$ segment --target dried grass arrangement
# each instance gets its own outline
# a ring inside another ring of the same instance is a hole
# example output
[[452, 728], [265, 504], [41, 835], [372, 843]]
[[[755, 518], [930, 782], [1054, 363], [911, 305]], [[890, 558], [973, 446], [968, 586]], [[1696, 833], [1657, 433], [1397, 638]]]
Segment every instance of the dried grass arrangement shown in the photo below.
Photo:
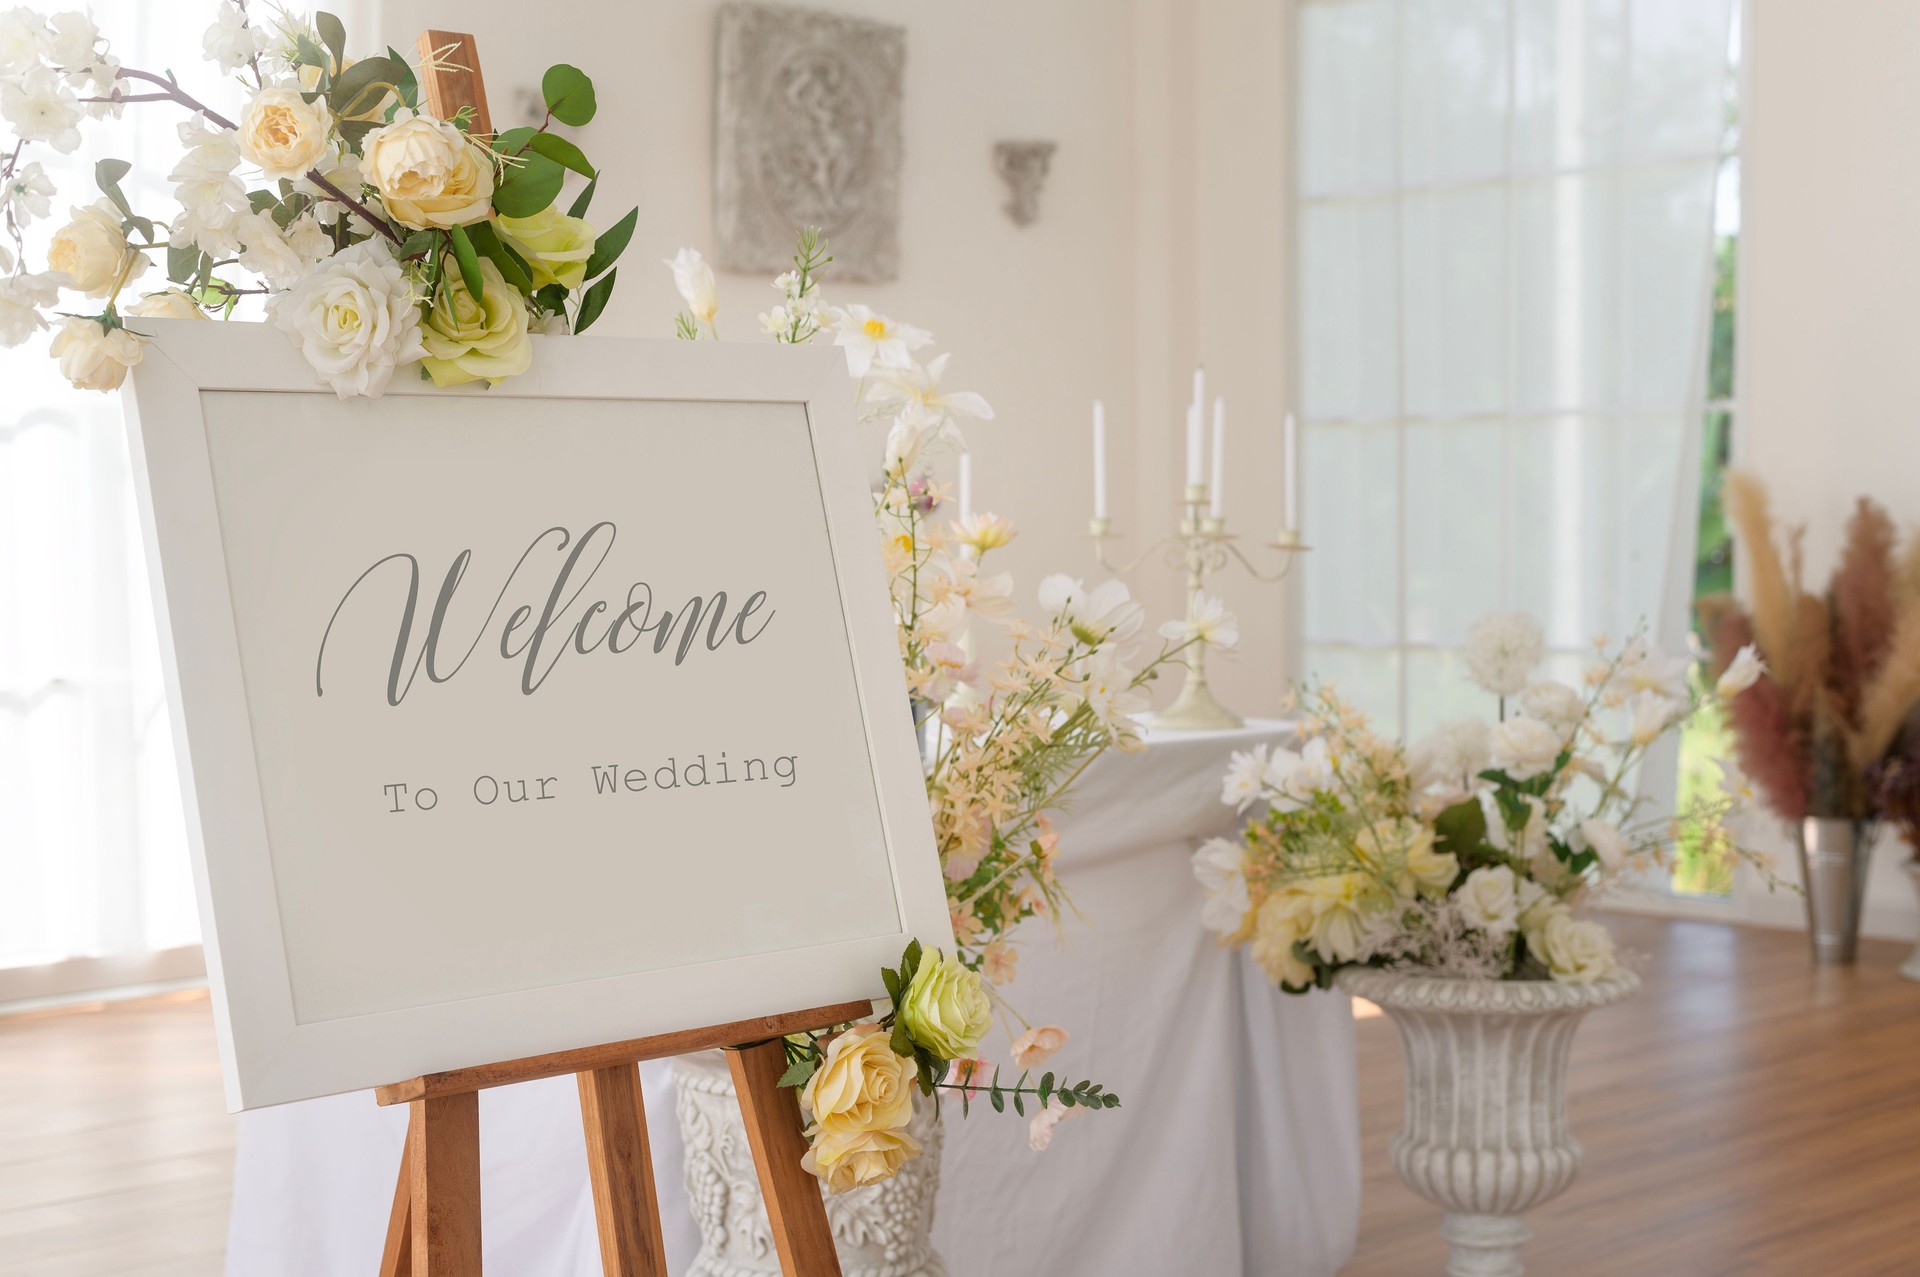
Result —
[[1902, 540], [1886, 510], [1863, 496], [1849, 520], [1841, 556], [1824, 594], [1806, 589], [1803, 567], [1804, 526], [1776, 528], [1764, 484], [1751, 475], [1733, 470], [1727, 474], [1723, 499], [1748, 570], [1749, 600], [1745, 608], [1728, 595], [1701, 600], [1701, 615], [1712, 644], [1716, 674], [1748, 643], [1755, 643], [1769, 668], [1756, 685], [1728, 705], [1740, 763], [1778, 815], [1792, 823], [1807, 817], [1876, 818], [1898, 823], [1910, 844], [1920, 848], [1920, 534]]

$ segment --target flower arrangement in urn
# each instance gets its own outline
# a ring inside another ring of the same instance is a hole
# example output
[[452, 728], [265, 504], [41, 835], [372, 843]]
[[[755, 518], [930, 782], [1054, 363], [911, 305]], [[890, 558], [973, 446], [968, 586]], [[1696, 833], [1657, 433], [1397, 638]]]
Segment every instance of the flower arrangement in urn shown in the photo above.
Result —
[[1737, 701], [1765, 673], [1753, 647], [1741, 650], [1710, 693], [1692, 690], [1689, 662], [1638, 638], [1595, 661], [1580, 687], [1535, 676], [1545, 654], [1540, 630], [1528, 617], [1492, 616], [1474, 625], [1465, 659], [1473, 679], [1498, 705], [1498, 720], [1466, 719], [1447, 724], [1409, 750], [1383, 738], [1329, 686], [1310, 691], [1301, 723], [1304, 747], [1236, 754], [1224, 784], [1223, 800], [1241, 810], [1262, 805], [1238, 840], [1212, 839], [1196, 852], [1193, 866], [1206, 894], [1204, 923], [1227, 942], [1246, 945], [1273, 982], [1291, 992], [1327, 986], [1344, 966], [1398, 967], [1469, 979], [1594, 983], [1617, 970], [1613, 943], [1605, 927], [1575, 912], [1589, 895], [1645, 865], [1669, 861], [1682, 825], [1718, 843], [1745, 783], [1731, 773], [1726, 790], [1672, 819], [1650, 817], [1633, 791], [1633, 773], [1655, 741], [1684, 724], [1710, 697]]
[[[1168, 623], [1156, 654], [1139, 659], [1145, 612], [1118, 580], [1091, 586], [1065, 574], [1043, 578], [1036, 595], [1045, 619], [1033, 624], [1015, 617], [1012, 575], [984, 571], [985, 559], [1017, 536], [1010, 521], [990, 513], [948, 517], [948, 490], [926, 471], [935, 453], [965, 449], [960, 423], [994, 417], [983, 396], [947, 388], [948, 353], [922, 359], [933, 336], [857, 303], [829, 305], [820, 288], [831, 258], [817, 230], [799, 234], [792, 269], [773, 281], [780, 300], [759, 317], [761, 328], [782, 344], [829, 340], [844, 352], [863, 420], [887, 425], [875, 507], [913, 717], [925, 745], [926, 784], [957, 948], [953, 954], [907, 952], [900, 969], [883, 974], [897, 1011], [878, 1022], [789, 1043], [789, 1084], [801, 1085], [813, 1146], [809, 1167], [835, 1191], [887, 1177], [917, 1150], [903, 1130], [913, 1113], [909, 1092], [958, 1095], [964, 1115], [980, 1097], [996, 1111], [1033, 1109], [1029, 1143], [1044, 1149], [1064, 1115], [1116, 1107], [1119, 1099], [1095, 1083], [1064, 1084], [1036, 1071], [1071, 1039], [1064, 1027], [1027, 1024], [999, 992], [1018, 974], [1017, 928], [1036, 919], [1061, 926], [1071, 905], [1056, 873], [1060, 839], [1050, 820], [1086, 768], [1108, 748], [1139, 749], [1149, 682], [1196, 643], [1228, 647], [1235, 639], [1233, 619], [1212, 599], [1191, 610], [1202, 621]], [[689, 247], [667, 263], [684, 304], [675, 328], [684, 340], [717, 340], [717, 291], [710, 267]], [[1010, 1053], [1019, 1076], [1003, 1083], [999, 1067], [974, 1056], [997, 1014], [1019, 1024]], [[1005, 652], [989, 665], [974, 656], [969, 633], [976, 622], [1001, 631]]]
[[[142, 358], [139, 319], [232, 317], [243, 299], [258, 297], [320, 377], [342, 397], [381, 395], [398, 369], [415, 366], [438, 386], [499, 381], [529, 368], [530, 333], [584, 332], [605, 309], [638, 209], [601, 232], [585, 220], [599, 173], [583, 152], [553, 127], [586, 125], [597, 111], [594, 85], [581, 70], [563, 63], [547, 70], [542, 85], [546, 114], [541, 124], [482, 136], [468, 111], [440, 120], [422, 108], [420, 74], [454, 69], [442, 48], [418, 70], [392, 50], [353, 60], [342, 21], [323, 11], [303, 19], [278, 8], [259, 18], [243, 0], [222, 0], [202, 43], [208, 62], [237, 81], [246, 99], [234, 120], [188, 92], [174, 76], [123, 66], [85, 13], [67, 12], [48, 18], [21, 7], [0, 14], [0, 112], [17, 140], [0, 164], [0, 218], [10, 244], [0, 244], [0, 346], [12, 347], [52, 325], [50, 352], [76, 388], [112, 391]], [[132, 166], [107, 158], [95, 166], [96, 194], [45, 240], [45, 271], [28, 271], [27, 228], [53, 217], [54, 183], [29, 146], [69, 155], [80, 147], [85, 120], [119, 116], [129, 104], [162, 104], [182, 112], [179, 159], [168, 175], [178, 209], [167, 219], [136, 211], [122, 185]], [[563, 207], [561, 191], [571, 171], [586, 183]]]

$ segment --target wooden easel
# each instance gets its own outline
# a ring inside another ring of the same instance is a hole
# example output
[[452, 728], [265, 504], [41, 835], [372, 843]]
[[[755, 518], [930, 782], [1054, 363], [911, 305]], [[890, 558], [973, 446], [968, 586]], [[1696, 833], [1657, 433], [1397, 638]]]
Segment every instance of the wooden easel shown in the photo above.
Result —
[[[782, 1037], [867, 1017], [873, 1006], [859, 1001], [652, 1037], [425, 1075], [375, 1090], [380, 1105], [408, 1104], [409, 1122], [380, 1269], [380, 1277], [480, 1277], [482, 1271], [478, 1093], [481, 1089], [574, 1073], [578, 1082], [602, 1263], [606, 1277], [666, 1277], [662, 1231], [648, 1139], [638, 1062], [725, 1047], [783, 1272], [789, 1277], [841, 1277], [818, 1182], [800, 1165], [807, 1146], [794, 1093], [777, 1086], [786, 1065]], [[470, 133], [492, 132], [475, 42], [471, 35], [429, 30], [418, 41], [425, 69], [420, 82], [430, 112], [449, 120], [463, 107], [473, 108]]]

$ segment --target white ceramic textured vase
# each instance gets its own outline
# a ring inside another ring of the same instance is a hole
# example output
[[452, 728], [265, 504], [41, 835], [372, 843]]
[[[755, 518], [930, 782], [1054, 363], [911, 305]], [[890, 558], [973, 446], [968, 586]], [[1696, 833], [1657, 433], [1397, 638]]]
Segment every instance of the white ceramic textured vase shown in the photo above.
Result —
[[1590, 986], [1541, 981], [1471, 981], [1385, 970], [1349, 968], [1338, 975], [1338, 987], [1380, 1005], [1399, 1030], [1406, 1058], [1405, 1125], [1389, 1146], [1395, 1168], [1409, 1188], [1448, 1211], [1441, 1232], [1450, 1244], [1449, 1277], [1520, 1277], [1520, 1250], [1531, 1234], [1523, 1215], [1569, 1188], [1583, 1155], [1567, 1128], [1566, 1087], [1569, 1053], [1575, 1031], [1587, 1011], [1624, 999], [1639, 987], [1638, 978], [1626, 970]]
[[[673, 1069], [677, 1092], [677, 1114], [684, 1142], [686, 1183], [703, 1245], [686, 1277], [777, 1277], [781, 1272], [727, 1063], [716, 1050], [675, 1058]], [[908, 1132], [923, 1144], [923, 1152], [889, 1181], [826, 1198], [827, 1211], [844, 1277], [947, 1277], [948, 1269], [932, 1248], [931, 1237], [944, 1132], [930, 1101], [917, 1105]]]
[[[1920, 982], [1920, 941], [1917, 941], [1914, 950], [1899, 969], [1900, 974], [1907, 979]], [[1907, 862], [1906, 867], [1914, 886], [1917, 896], [1920, 896], [1920, 859], [1912, 859]]]

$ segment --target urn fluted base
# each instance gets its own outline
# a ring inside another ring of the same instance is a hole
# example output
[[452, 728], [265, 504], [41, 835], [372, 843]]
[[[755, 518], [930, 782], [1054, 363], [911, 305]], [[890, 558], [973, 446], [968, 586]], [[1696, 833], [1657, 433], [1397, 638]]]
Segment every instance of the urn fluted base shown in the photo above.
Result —
[[1625, 970], [1593, 984], [1475, 981], [1396, 971], [1354, 968], [1339, 973], [1338, 987], [1380, 1005], [1399, 1030], [1406, 1058], [1406, 1119], [1389, 1148], [1397, 1173], [1413, 1191], [1448, 1211], [1441, 1232], [1450, 1245], [1449, 1277], [1521, 1277], [1520, 1251], [1531, 1234], [1523, 1215], [1568, 1189], [1577, 1174], [1583, 1153], [1567, 1127], [1566, 1071], [1574, 1032], [1587, 1011], [1626, 998], [1639, 987], [1638, 978]]
[[[750, 1149], [725, 1057], [717, 1051], [677, 1057], [672, 1067], [677, 1091], [676, 1111], [685, 1145], [684, 1166], [689, 1197], [703, 1244], [686, 1277], [778, 1277], [781, 1273]], [[932, 1248], [931, 1237], [944, 1131], [929, 1102], [917, 1104], [908, 1132], [922, 1144], [923, 1152], [888, 1181], [826, 1198], [827, 1213], [844, 1277], [948, 1277], [948, 1269]]]

